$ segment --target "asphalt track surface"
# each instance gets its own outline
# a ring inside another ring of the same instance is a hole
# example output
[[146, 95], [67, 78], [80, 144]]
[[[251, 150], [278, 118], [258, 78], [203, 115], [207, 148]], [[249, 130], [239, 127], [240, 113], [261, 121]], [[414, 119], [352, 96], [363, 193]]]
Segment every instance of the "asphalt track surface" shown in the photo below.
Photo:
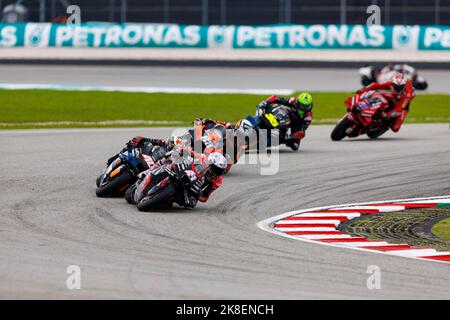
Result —
[[[36, 65], [0, 65], [0, 84], [44, 84], [84, 86], [137, 86], [195, 88], [248, 89], [286, 89], [317, 91], [354, 91], [361, 86], [357, 69], [291, 68], [219, 67], [163, 67], [141, 66], [74, 66]], [[450, 93], [450, 70], [422, 70], [418, 71], [429, 83], [428, 93]]]
[[[450, 274], [448, 265], [323, 246], [288, 239], [267, 233], [257, 228], [256, 223], [269, 217], [292, 210], [334, 204], [450, 194], [450, 134], [448, 124], [405, 125], [399, 134], [389, 133], [377, 141], [361, 138], [334, 143], [328, 138], [332, 126], [312, 126], [299, 152], [281, 149], [279, 173], [261, 177], [258, 165], [237, 165], [224, 180], [224, 184], [206, 204], [201, 204], [193, 211], [175, 209], [165, 212], [142, 213], [122, 199], [100, 199], [95, 197], [95, 177], [103, 168], [104, 160], [118, 150], [127, 139], [136, 134], [159, 137], [168, 137], [172, 129], [116, 129], [0, 131], [1, 164], [0, 189], [0, 298], [52, 298], [219, 299], [223, 298], [286, 299], [340, 298], [349, 299], [450, 298]], [[66, 268], [70, 265], [81, 266], [81, 290], [66, 289]], [[381, 268], [381, 290], [367, 290], [367, 267], [375, 264]]]

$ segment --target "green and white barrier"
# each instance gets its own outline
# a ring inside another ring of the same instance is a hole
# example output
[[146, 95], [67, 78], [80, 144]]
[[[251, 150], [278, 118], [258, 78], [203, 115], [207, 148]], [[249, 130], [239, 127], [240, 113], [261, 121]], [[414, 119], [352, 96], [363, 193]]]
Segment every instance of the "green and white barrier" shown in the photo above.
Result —
[[244, 48], [267, 49], [388, 49], [411, 50], [450, 50], [450, 27], [444, 26], [374, 26], [368, 27], [364, 25], [275, 25], [253, 26], [208, 26], [164, 24], [128, 24], [88, 23], [77, 25], [71, 25], [44, 23], [24, 23], [19, 24], [0, 24], [0, 47], [142, 47], [175, 48], [216, 48], [237, 49]]

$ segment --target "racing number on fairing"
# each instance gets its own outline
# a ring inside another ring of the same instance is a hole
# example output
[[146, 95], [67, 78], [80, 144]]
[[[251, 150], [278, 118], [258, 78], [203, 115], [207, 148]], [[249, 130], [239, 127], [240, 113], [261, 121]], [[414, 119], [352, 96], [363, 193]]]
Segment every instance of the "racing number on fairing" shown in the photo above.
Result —
[[279, 126], [279, 122], [277, 120], [274, 115], [269, 113], [270, 114], [265, 114], [266, 119], [267, 119], [273, 128], [275, 128]]

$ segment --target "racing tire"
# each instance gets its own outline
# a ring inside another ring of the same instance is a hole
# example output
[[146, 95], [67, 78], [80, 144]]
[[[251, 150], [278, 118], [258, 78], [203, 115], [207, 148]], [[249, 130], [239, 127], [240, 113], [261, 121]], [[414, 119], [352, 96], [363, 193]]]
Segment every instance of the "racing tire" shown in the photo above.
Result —
[[102, 175], [101, 175], [97, 177], [96, 182], [96, 186], [99, 187], [101, 182]]
[[133, 196], [135, 189], [136, 191], [136, 186], [137, 185], [133, 184], [126, 190], [125, 195], [125, 200], [130, 204], [134, 204]]
[[367, 135], [370, 139], [376, 139], [378, 138], [386, 132], [387, 132], [389, 128], [382, 128], [384, 129], [380, 129], [375, 131], [368, 132]]
[[156, 209], [161, 207], [168, 203], [168, 201], [171, 197], [175, 195], [176, 193], [175, 189], [171, 183], [170, 183], [164, 188], [159, 190], [157, 193], [150, 197], [144, 197], [137, 205], [139, 211], [151, 211], [152, 209]]
[[418, 81], [414, 81], [413, 83], [413, 87], [418, 90], [426, 90], [428, 86], [428, 84], [426, 81], [420, 82]]
[[96, 193], [97, 197], [108, 197], [122, 195], [125, 189], [129, 184], [133, 182], [134, 176], [131, 172], [125, 171], [116, 177], [112, 180], [101, 186], [96, 189]]
[[346, 137], [347, 135], [346, 130], [352, 126], [353, 124], [353, 122], [346, 118], [342, 118], [337, 124], [333, 130], [331, 134], [331, 139], [334, 141], [339, 141]]
[[287, 143], [286, 141], [286, 146], [290, 148], [294, 151], [298, 151], [300, 147], [300, 141], [296, 142], [292, 141], [288, 141]]

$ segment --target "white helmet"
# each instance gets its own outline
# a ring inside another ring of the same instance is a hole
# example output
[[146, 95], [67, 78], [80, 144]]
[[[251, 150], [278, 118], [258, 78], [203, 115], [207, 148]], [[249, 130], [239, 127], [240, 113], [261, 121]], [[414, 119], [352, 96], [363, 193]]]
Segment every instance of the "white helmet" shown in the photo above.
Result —
[[212, 176], [212, 178], [216, 178], [223, 175], [225, 173], [227, 165], [227, 161], [226, 159], [221, 153], [217, 152], [212, 152], [208, 157], [208, 162], [209, 166], [208, 171]]
[[253, 128], [253, 126], [251, 122], [249, 120], [245, 119], [241, 119], [236, 123], [235, 128], [236, 132], [241, 135], [245, 136], [249, 136], [250, 135]]
[[392, 81], [394, 89], [397, 93], [402, 93], [405, 88], [407, 84], [407, 80], [406, 79], [402, 73], [397, 73], [393, 76]]

